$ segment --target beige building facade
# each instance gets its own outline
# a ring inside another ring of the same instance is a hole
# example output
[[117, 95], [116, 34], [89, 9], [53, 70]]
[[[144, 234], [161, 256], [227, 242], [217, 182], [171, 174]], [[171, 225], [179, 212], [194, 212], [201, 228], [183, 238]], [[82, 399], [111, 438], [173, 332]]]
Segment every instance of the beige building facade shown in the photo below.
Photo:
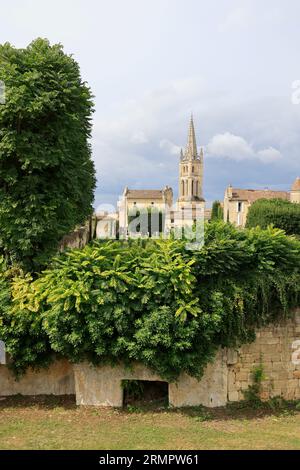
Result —
[[121, 199], [118, 204], [119, 224], [119, 229], [120, 237], [123, 238], [138, 236], [159, 236], [159, 234], [168, 223], [165, 219], [170, 217], [170, 213], [173, 202], [173, 189], [167, 186], [161, 190], [136, 190], [125, 188]]
[[226, 189], [224, 197], [224, 221], [229, 222], [241, 227], [245, 227], [249, 208], [254, 202], [260, 199], [280, 199], [292, 202], [293, 203], [300, 203], [300, 179], [298, 176], [293, 184], [290, 191], [275, 191], [268, 189], [260, 190], [233, 188], [230, 184]]

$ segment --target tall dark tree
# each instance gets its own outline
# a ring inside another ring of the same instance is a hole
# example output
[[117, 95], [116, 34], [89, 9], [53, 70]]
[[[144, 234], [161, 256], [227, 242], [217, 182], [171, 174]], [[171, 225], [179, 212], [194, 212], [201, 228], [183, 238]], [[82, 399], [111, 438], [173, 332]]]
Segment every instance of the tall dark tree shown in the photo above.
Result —
[[91, 133], [91, 117], [93, 110], [92, 94], [86, 83], [82, 81], [78, 64], [71, 56], [65, 54], [60, 44], [51, 46], [47, 40], [37, 39], [24, 49], [16, 49], [8, 43], [0, 46], [0, 78], [5, 84], [5, 103], [0, 105], [0, 250], [10, 262], [18, 262], [28, 269], [39, 270], [45, 263], [49, 255], [54, 252], [61, 237], [87, 218], [92, 209], [95, 175], [89, 140]]
[[223, 220], [223, 209], [221, 205], [220, 201], [214, 201], [212, 207], [211, 220]]

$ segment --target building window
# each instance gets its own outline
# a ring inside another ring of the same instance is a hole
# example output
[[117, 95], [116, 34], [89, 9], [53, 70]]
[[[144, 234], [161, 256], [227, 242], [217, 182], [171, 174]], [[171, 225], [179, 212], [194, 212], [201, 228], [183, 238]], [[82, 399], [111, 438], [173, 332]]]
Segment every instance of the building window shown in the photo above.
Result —
[[194, 182], [192, 179], [192, 195], [194, 195]]
[[194, 165], [192, 168], [192, 173], [194, 173]]
[[237, 212], [242, 212], [243, 208], [243, 203], [240, 201], [238, 201], [237, 206]]
[[134, 203], [135, 206], [137, 204], [135, 200]]
[[183, 197], [185, 192], [184, 189], [185, 189], [184, 186], [184, 181], [182, 181], [181, 184], [182, 195]]

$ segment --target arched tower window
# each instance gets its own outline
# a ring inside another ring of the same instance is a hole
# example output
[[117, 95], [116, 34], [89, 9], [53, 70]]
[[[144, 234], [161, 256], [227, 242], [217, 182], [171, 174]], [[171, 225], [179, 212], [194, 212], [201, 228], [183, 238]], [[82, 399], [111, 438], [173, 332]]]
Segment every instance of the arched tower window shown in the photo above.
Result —
[[192, 191], [192, 197], [194, 194], [194, 182], [192, 179], [192, 186], [191, 191], [192, 189], [191, 193]]
[[199, 196], [199, 184], [197, 180], [196, 185], [196, 196]]

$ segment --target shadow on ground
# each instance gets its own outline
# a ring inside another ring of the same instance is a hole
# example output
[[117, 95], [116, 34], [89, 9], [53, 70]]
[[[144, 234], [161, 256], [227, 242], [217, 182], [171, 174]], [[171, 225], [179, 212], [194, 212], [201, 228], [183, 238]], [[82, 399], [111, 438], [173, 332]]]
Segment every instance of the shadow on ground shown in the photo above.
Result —
[[[160, 400], [154, 400], [151, 402], [145, 402], [138, 400], [119, 409], [110, 410], [123, 415], [135, 414], [162, 413], [178, 414], [188, 416], [199, 421], [228, 420], [255, 419], [267, 416], [286, 416], [300, 413], [300, 401], [285, 401], [280, 398], [276, 398], [268, 402], [253, 403], [245, 402], [234, 403], [230, 404], [225, 407], [211, 408], [206, 408], [202, 406], [181, 408], [172, 408]], [[37, 408], [43, 410], [50, 410], [56, 408], [61, 408], [67, 410], [74, 410], [78, 408], [75, 399], [75, 395], [65, 396], [42, 395], [38, 396], [26, 396], [17, 395], [9, 397], [0, 397], [0, 415], [2, 410], [15, 408]], [[83, 407], [90, 410], [106, 411], [109, 409], [102, 407]]]

